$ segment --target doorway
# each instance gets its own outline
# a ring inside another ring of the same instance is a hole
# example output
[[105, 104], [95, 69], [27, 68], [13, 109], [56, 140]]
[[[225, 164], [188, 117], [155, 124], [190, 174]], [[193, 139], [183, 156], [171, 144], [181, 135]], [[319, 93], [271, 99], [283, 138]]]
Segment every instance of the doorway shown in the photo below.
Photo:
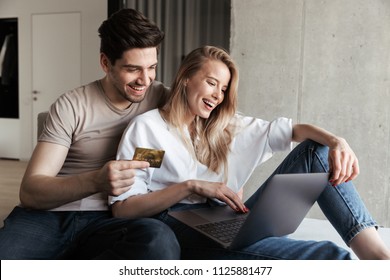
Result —
[[79, 12], [73, 13], [32, 14], [32, 71], [32, 107], [33, 147], [37, 142], [37, 117], [40, 112], [47, 111], [52, 103], [62, 94], [67, 91], [80, 85], [81, 81], [81, 16]]

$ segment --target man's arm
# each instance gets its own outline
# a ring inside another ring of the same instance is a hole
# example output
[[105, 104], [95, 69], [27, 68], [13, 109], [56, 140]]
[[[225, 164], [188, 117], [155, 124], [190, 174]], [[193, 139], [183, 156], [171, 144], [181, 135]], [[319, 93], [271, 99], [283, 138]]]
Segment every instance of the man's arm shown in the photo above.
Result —
[[148, 167], [148, 162], [130, 161], [111, 161], [107, 163], [99, 170], [63, 177], [56, 177], [61, 168], [68, 152], [68, 148], [61, 145], [44, 142], [39, 142], [35, 149], [23, 178], [20, 190], [20, 201], [24, 207], [36, 209], [50, 209], [64, 205], [64, 204], [84, 198], [98, 192], [105, 192], [111, 195], [118, 195], [128, 190], [134, 181], [134, 168], [144, 168]]

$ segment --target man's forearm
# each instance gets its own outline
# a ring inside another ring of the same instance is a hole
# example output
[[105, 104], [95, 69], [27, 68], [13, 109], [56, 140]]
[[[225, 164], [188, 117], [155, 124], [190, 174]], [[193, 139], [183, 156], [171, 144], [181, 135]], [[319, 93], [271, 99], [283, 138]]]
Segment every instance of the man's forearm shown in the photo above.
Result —
[[96, 171], [65, 177], [53, 177], [42, 175], [34, 175], [27, 178], [23, 179], [20, 191], [20, 200], [23, 206], [27, 208], [38, 209], [50, 209], [58, 207], [71, 202], [79, 200], [98, 192], [94, 178], [96, 178]]

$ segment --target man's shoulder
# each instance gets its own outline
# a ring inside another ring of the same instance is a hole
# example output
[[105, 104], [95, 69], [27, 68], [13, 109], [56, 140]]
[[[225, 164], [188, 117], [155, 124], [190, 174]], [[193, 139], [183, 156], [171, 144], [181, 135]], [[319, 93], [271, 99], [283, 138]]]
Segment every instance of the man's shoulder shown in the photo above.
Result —
[[69, 90], [62, 95], [66, 96], [74, 96], [87, 95], [93, 93], [99, 92], [99, 85], [98, 81], [95, 81], [76, 87], [70, 90]]
[[56, 102], [53, 104], [72, 104], [71, 106], [75, 108], [83, 108], [86, 106], [88, 107], [96, 105], [96, 103], [100, 103], [103, 99], [98, 97], [102, 95], [101, 90], [97, 81], [95, 81], [90, 83], [79, 86], [70, 90], [60, 95]]
[[153, 81], [153, 82], [150, 86], [145, 96], [145, 99], [141, 102], [136, 105], [137, 109], [137, 114], [145, 112], [150, 110], [156, 108], [163, 106], [168, 98], [169, 94], [169, 89], [160, 82], [158, 81]]
[[101, 98], [97, 98], [97, 96], [101, 96], [97, 80], [88, 84], [83, 85], [68, 91], [60, 95], [55, 102], [50, 105], [49, 111], [51, 118], [59, 119], [60, 118], [65, 118], [69, 120], [70, 118], [75, 119], [88, 113], [92, 108], [95, 110], [100, 109], [100, 103], [104, 103]]
[[147, 97], [152, 98], [156, 98], [157, 95], [160, 98], [165, 98], [168, 96], [170, 89], [167, 87], [162, 83], [158, 81], [153, 81], [153, 82], [151, 85], [147, 94]]
[[169, 91], [169, 88], [165, 86], [162, 82], [156, 80], [154, 81], [153, 82], [150, 87], [150, 91], [154, 91], [158, 92], [165, 91]]

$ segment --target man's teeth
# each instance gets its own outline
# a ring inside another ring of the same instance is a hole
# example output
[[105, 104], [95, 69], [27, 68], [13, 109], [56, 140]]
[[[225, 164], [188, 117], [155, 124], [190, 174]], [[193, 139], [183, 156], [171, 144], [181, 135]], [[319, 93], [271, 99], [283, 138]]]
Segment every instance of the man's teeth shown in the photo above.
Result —
[[131, 88], [137, 91], [141, 91], [145, 89], [145, 87], [138, 87], [130, 86]]

